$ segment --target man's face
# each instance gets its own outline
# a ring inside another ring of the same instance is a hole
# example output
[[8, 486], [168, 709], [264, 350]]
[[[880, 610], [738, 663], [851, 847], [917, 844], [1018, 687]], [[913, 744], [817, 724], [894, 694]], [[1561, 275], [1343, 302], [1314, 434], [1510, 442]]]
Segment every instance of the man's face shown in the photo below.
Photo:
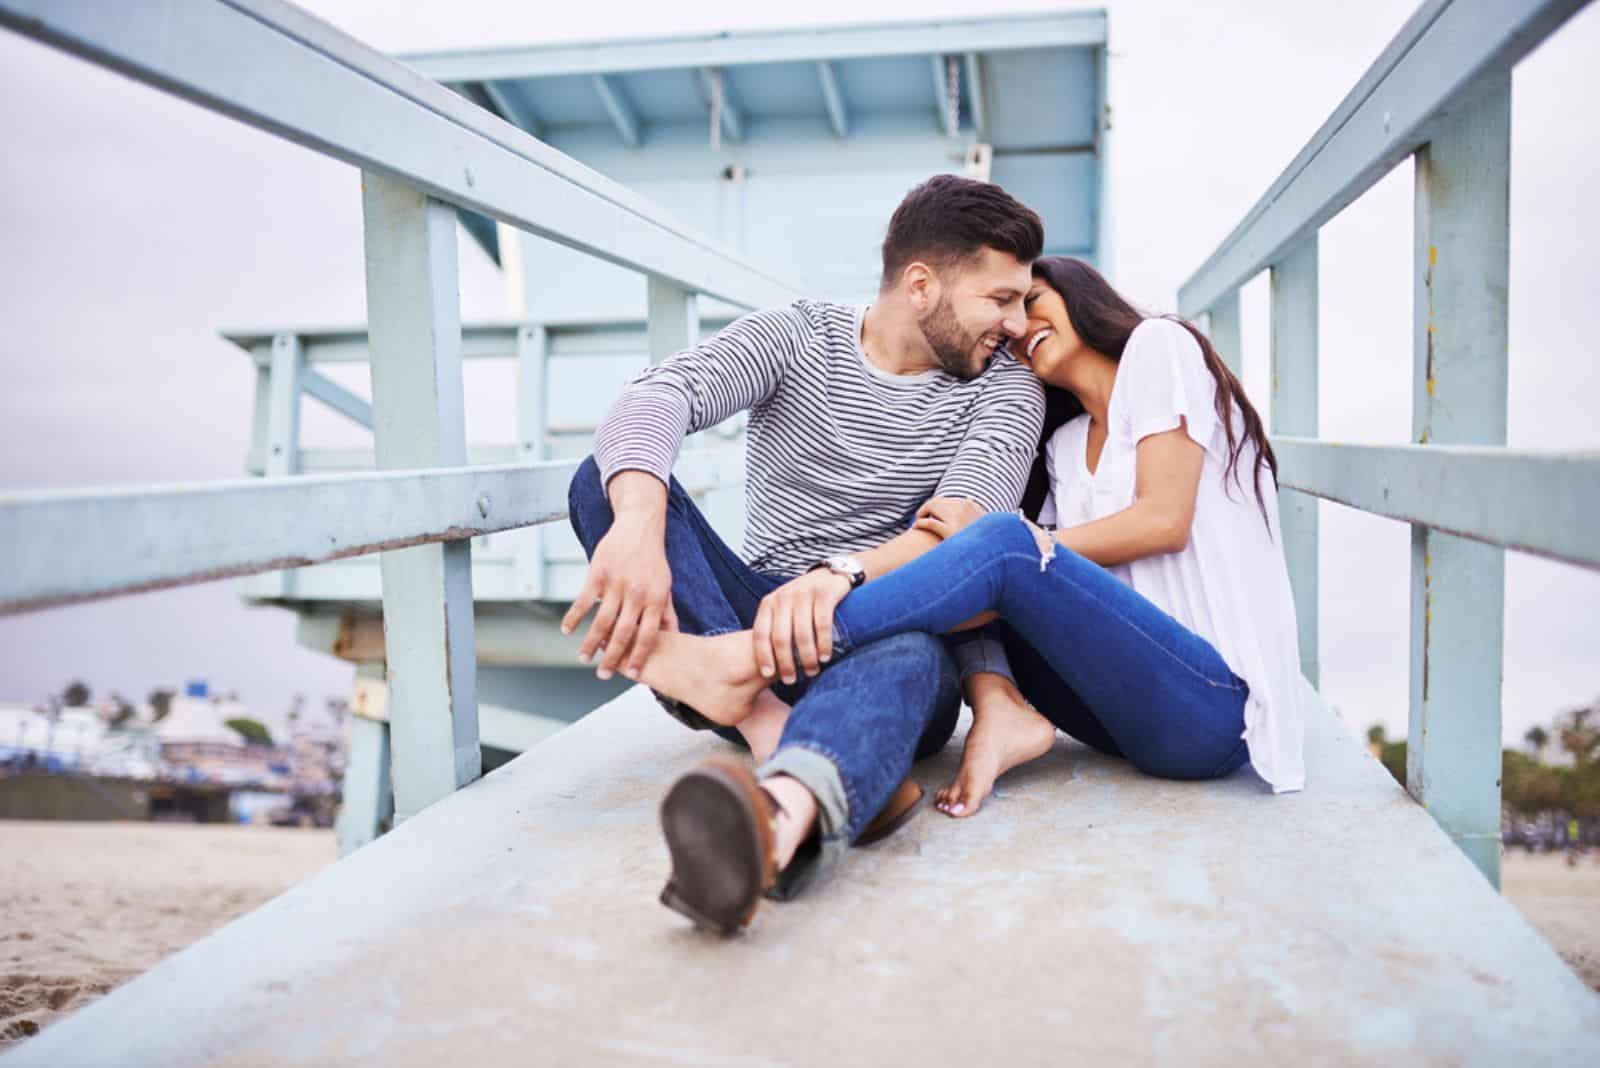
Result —
[[971, 381], [982, 374], [997, 351], [1009, 341], [1022, 337], [1027, 326], [1022, 302], [1031, 284], [1030, 266], [1007, 253], [984, 247], [977, 256], [939, 271], [939, 297], [934, 306], [919, 318], [919, 327], [943, 370], [957, 378]]

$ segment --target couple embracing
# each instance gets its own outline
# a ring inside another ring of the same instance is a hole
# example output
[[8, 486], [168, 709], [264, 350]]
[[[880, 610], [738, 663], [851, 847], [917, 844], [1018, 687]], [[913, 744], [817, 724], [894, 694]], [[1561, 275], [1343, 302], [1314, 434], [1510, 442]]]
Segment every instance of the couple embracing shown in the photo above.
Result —
[[[937, 809], [955, 819], [975, 815], [1002, 773], [1050, 751], [1057, 729], [1154, 777], [1214, 780], [1248, 766], [1275, 793], [1303, 787], [1295, 618], [1278, 532], [1275, 461], [1258, 415], [1203, 333], [1180, 319], [1144, 317], [1086, 263], [1042, 255], [1039, 216], [993, 184], [939, 175], [911, 190], [889, 221], [879, 296], [867, 309], [810, 300], [752, 315], [640, 374], [616, 402], [570, 488], [570, 520], [592, 563], [585, 584], [562, 625], [570, 633], [594, 610], [579, 653], [605, 679], [616, 673], [650, 686], [669, 715], [748, 749], [753, 761], [721, 751], [681, 776], [665, 793], [660, 817], [673, 868], [661, 901], [702, 926], [731, 935], [750, 923], [762, 898], [788, 899], [858, 845], [892, 834], [915, 812], [922, 793], [907, 773], [951, 738], [964, 696], [975, 714], [956, 779], [937, 794]], [[724, 544], [670, 473], [683, 439], [747, 409], [747, 531], [742, 554]]]

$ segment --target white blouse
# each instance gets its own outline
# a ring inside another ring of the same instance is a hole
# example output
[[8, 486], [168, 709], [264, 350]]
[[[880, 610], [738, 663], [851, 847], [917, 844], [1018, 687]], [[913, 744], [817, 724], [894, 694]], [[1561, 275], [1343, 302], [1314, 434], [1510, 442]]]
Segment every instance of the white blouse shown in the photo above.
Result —
[[[1108, 570], [1193, 632], [1207, 639], [1249, 687], [1244, 734], [1253, 768], [1277, 793], [1303, 789], [1305, 779], [1296, 618], [1280, 538], [1277, 495], [1264, 472], [1265, 521], [1251, 481], [1257, 453], [1246, 441], [1237, 466], [1239, 481], [1225, 477], [1228, 452], [1226, 433], [1215, 412], [1216, 385], [1196, 340], [1181, 324], [1170, 320], [1148, 318], [1133, 331], [1121, 360], [1107, 411], [1107, 437], [1095, 472], [1087, 470], [1087, 414], [1066, 423], [1048, 440], [1045, 456], [1052, 488], [1040, 521], [1067, 528], [1110, 516], [1135, 503], [1136, 444], [1147, 436], [1184, 426], [1189, 437], [1206, 449], [1189, 541], [1182, 551], [1148, 556]], [[1243, 422], [1236, 405], [1233, 414], [1236, 435], [1242, 434]]]

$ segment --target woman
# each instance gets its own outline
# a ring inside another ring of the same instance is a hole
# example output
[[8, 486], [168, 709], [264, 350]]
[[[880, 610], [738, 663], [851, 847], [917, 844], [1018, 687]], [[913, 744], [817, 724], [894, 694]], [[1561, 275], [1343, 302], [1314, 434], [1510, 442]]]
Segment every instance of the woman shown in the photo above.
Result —
[[[1201, 780], [1229, 775], [1248, 761], [1276, 793], [1304, 786], [1295, 616], [1279, 539], [1275, 463], [1259, 417], [1204, 335], [1179, 319], [1143, 317], [1092, 268], [1074, 259], [1046, 258], [1037, 262], [1027, 304], [1027, 333], [1011, 350], [1048, 385], [1075, 398], [1084, 412], [1055, 429], [1044, 446], [1041, 522], [1057, 527], [1052, 533], [1015, 514], [980, 515], [969, 501], [933, 500], [921, 510], [916, 526], [944, 539], [934, 550], [848, 594], [834, 614], [833, 655], [906, 631], [951, 632], [991, 622], [1005, 655], [992, 643], [964, 656], [975, 717], [957, 779], [938, 796], [939, 808], [957, 818], [975, 813], [1001, 773], [1050, 750], [1056, 728], [1155, 777]], [[725, 723], [737, 721], [776, 670], [771, 662], [750, 667], [751, 649], [768, 649], [745, 632], [706, 639], [673, 635], [646, 664], [640, 679]], [[779, 837], [775, 860], [780, 867], [797, 844]]]

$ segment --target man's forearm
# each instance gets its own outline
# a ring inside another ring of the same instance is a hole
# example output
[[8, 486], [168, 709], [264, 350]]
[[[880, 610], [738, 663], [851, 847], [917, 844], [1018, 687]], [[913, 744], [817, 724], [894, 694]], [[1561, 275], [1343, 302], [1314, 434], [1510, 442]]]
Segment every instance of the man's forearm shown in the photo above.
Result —
[[621, 473], [638, 472], [652, 474], [663, 487], [669, 478], [681, 445], [691, 426], [689, 405], [682, 393], [654, 379], [629, 384], [596, 431], [593, 447], [594, 456], [608, 488]]
[[653, 474], [635, 470], [625, 470], [616, 474], [605, 487], [616, 522], [658, 528], [664, 533], [668, 494], [667, 486]]

